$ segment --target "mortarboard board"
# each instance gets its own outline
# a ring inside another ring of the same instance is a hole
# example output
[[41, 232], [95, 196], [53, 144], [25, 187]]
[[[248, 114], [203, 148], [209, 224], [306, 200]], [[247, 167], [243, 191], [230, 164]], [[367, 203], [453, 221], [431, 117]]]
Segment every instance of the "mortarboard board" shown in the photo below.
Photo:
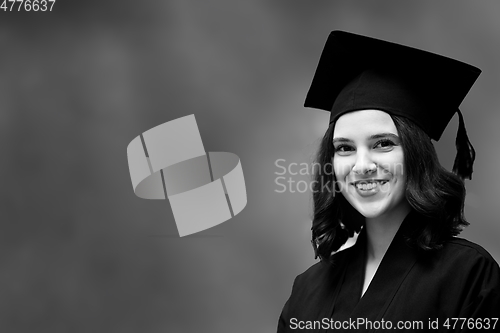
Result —
[[329, 36], [320, 58], [312, 83], [307, 95], [304, 106], [320, 109], [331, 112], [330, 125], [344, 113], [363, 109], [376, 109], [407, 118], [415, 122], [434, 140], [439, 140], [445, 128], [455, 113], [459, 114], [459, 125], [456, 142], [457, 150], [453, 171], [463, 178], [471, 178], [475, 152], [468, 139], [463, 118], [459, 106], [481, 72], [478, 68], [456, 60], [422, 50], [377, 39], [341, 31], [333, 31]]

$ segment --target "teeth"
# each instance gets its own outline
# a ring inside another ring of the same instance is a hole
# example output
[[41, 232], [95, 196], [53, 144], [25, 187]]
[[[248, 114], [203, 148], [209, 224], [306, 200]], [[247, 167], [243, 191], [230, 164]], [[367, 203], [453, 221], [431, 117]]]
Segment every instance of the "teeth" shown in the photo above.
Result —
[[361, 183], [357, 183], [356, 186], [358, 189], [363, 190], [370, 190], [376, 187], [378, 184], [383, 185], [387, 183], [387, 181], [381, 181], [379, 182], [375, 182]]

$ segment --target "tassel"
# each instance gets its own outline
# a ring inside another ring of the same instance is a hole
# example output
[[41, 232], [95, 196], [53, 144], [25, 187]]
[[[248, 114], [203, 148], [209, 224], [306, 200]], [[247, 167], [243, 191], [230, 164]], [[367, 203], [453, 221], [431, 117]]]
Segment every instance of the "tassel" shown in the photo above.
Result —
[[468, 138], [463, 117], [461, 111], [459, 110], [457, 111], [459, 118], [459, 125], [456, 138], [456, 144], [457, 154], [454, 163], [453, 168], [453, 172], [463, 179], [467, 178], [472, 180], [473, 165], [475, 158], [475, 151], [473, 147]]

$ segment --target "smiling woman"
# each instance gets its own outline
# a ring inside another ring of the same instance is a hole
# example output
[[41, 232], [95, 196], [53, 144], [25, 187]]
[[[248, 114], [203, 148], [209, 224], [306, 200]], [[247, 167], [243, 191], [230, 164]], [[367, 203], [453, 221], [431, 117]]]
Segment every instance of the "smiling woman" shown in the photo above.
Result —
[[396, 214], [401, 217], [406, 216], [409, 211], [410, 207], [405, 197], [405, 177], [403, 152], [396, 128], [389, 114], [385, 112], [376, 110], [364, 110], [345, 114], [338, 119], [335, 125], [333, 142], [335, 153], [333, 161], [335, 175], [342, 194], [351, 205], [362, 215], [366, 218], [386, 219], [388, 214]]
[[[493, 323], [500, 315], [500, 268], [487, 251], [477, 244], [456, 237], [468, 223], [463, 214], [465, 195], [464, 178], [471, 178], [475, 152], [468, 139], [462, 115], [458, 107], [481, 72], [475, 67], [431, 53], [371, 38], [335, 31], [328, 39], [307, 97], [305, 105], [331, 112], [330, 125], [320, 145], [317, 161], [321, 167], [315, 176], [315, 184], [331, 184], [330, 188], [314, 188], [313, 246], [321, 261], [296, 278], [291, 295], [282, 312], [278, 327], [280, 333], [304, 329], [309, 332], [349, 330], [368, 331], [379, 329], [458, 331], [488, 326], [492, 330]], [[456, 158], [452, 173], [440, 165], [431, 139], [438, 140], [455, 112], [459, 117]], [[339, 250], [354, 233], [359, 233], [355, 246]], [[473, 324], [450, 326], [452, 318], [464, 318]], [[400, 323], [418, 323], [414, 327]]]

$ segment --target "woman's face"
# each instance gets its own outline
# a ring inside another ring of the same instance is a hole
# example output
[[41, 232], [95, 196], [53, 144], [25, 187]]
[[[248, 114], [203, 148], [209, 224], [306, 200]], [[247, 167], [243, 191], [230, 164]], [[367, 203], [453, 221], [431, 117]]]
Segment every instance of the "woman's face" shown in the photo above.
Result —
[[337, 121], [335, 125], [333, 143], [335, 150], [333, 161], [334, 170], [337, 184], [347, 201], [361, 214], [367, 218], [375, 218], [390, 215], [407, 206], [405, 195], [406, 181], [403, 152], [400, 139], [393, 121], [389, 114], [378, 110], [363, 110], [344, 114]]

